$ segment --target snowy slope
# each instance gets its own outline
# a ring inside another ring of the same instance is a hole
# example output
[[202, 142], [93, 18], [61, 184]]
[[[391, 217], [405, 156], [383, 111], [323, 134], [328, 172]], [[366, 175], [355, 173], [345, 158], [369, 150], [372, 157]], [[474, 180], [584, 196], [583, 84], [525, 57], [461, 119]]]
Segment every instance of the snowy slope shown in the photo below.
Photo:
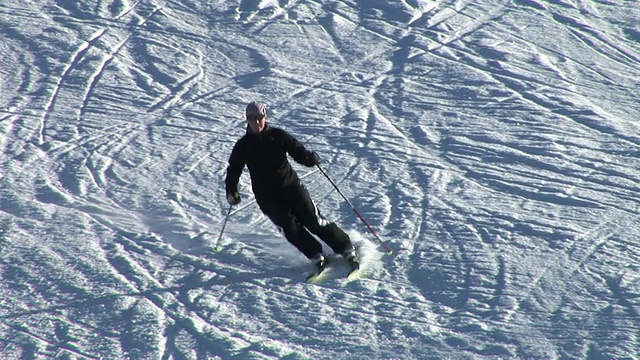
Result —
[[[639, 2], [626, 0], [422, 0], [388, 1], [379, 0], [49, 1], [0, 1], [0, 271], [0, 357], [4, 359], [343, 359], [640, 358], [640, 27]], [[241, 181], [242, 204], [232, 211], [219, 254], [212, 251], [228, 209], [222, 188], [226, 162], [233, 144], [244, 133], [243, 111], [247, 101], [266, 101], [270, 122], [295, 134], [307, 147], [321, 154], [326, 172], [395, 252], [385, 257], [371, 234], [319, 171], [295, 166], [323, 213], [346, 229], [364, 253], [364, 279], [348, 283], [336, 274], [319, 286], [303, 283], [311, 264], [280, 236], [254, 203], [246, 172]]]

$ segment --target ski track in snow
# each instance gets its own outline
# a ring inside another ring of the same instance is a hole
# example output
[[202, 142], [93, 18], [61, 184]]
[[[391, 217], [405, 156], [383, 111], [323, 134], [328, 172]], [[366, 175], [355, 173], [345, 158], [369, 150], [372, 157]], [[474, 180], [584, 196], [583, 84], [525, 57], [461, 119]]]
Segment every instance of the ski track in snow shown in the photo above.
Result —
[[[325, 359], [524, 358], [640, 358], [639, 295], [640, 136], [638, 94], [640, 86], [640, 15], [634, 2], [583, 0], [453, 1], [202, 1], [22, 2], [10, 0], [0, 4], [3, 58], [0, 62], [0, 272], [0, 354], [2, 358]], [[326, 172], [395, 252], [383, 256], [374, 238], [319, 171], [295, 166], [324, 214], [346, 228], [361, 250], [364, 277], [348, 283], [336, 270], [320, 285], [305, 284], [303, 275], [312, 269], [260, 212], [251, 195], [248, 174], [241, 179], [242, 204], [233, 211], [222, 240], [223, 252], [212, 252], [227, 211], [223, 185], [227, 158], [235, 141], [244, 133], [243, 106], [254, 98], [268, 103], [270, 123], [286, 128], [322, 157]]]

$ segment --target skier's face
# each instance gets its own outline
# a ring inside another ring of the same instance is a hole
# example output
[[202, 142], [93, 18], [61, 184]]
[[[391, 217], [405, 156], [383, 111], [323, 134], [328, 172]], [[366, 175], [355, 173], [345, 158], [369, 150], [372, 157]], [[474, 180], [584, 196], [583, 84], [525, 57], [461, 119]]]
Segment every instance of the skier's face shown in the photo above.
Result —
[[251, 130], [254, 133], [260, 133], [265, 128], [266, 124], [266, 119], [265, 115], [260, 117], [252, 117], [247, 119], [248, 122]]

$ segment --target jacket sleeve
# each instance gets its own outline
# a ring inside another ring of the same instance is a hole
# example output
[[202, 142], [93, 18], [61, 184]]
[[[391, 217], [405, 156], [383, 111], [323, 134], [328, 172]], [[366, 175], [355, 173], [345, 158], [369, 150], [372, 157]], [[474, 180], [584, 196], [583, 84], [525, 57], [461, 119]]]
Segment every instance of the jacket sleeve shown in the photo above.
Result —
[[246, 164], [244, 147], [244, 143], [241, 138], [235, 145], [229, 158], [227, 170], [226, 169], [225, 187], [227, 194], [237, 192], [237, 188], [240, 177], [244, 168]]
[[308, 167], [312, 167], [316, 164], [313, 161], [313, 156], [312, 152], [306, 149], [299, 141], [286, 131], [281, 130], [281, 134], [284, 147], [288, 154], [297, 162]]

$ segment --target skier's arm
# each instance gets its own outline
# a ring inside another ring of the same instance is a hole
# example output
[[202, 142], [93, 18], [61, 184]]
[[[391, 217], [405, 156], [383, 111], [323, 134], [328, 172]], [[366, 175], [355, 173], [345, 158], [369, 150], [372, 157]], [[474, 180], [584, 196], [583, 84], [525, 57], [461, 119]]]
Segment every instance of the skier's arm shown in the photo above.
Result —
[[244, 148], [242, 139], [236, 143], [229, 158], [228, 165], [226, 172], [225, 185], [227, 195], [228, 194], [232, 194], [237, 192], [237, 188], [240, 177], [245, 166], [246, 162], [244, 155]]
[[296, 139], [292, 135], [285, 131], [282, 131], [281, 135], [284, 146], [288, 154], [297, 162], [301, 164], [309, 167], [313, 167], [319, 163], [319, 159], [318, 155], [314, 152], [308, 150]]

